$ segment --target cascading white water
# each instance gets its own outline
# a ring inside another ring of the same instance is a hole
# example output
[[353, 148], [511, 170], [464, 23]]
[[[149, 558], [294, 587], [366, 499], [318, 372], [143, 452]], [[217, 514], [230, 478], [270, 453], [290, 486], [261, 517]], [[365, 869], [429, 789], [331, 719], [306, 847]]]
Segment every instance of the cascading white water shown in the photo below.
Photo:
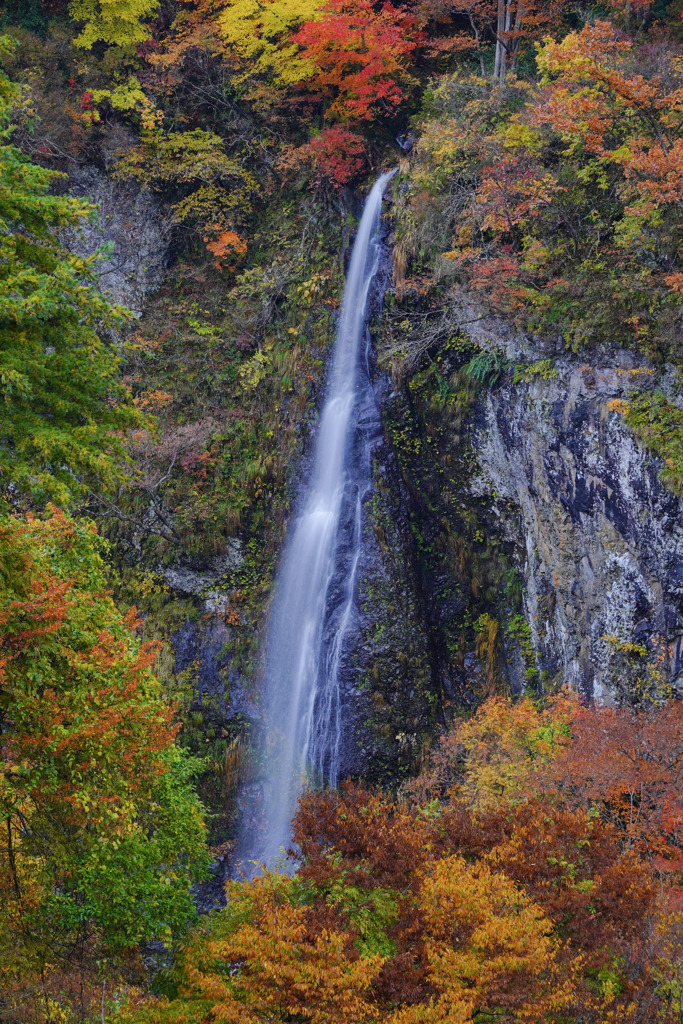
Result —
[[[352, 616], [357, 570], [360, 557], [364, 487], [348, 469], [352, 433], [363, 398], [357, 394], [362, 340], [366, 333], [366, 310], [369, 291], [378, 267], [381, 248], [379, 228], [383, 192], [394, 171], [380, 176], [367, 198], [352, 253], [326, 395], [315, 443], [311, 475], [298, 516], [292, 525], [279, 572], [268, 629], [264, 691], [267, 730], [265, 760], [265, 799], [263, 835], [250, 854], [270, 866], [281, 858], [290, 838], [291, 818], [306, 780], [338, 782], [342, 733], [340, 689], [340, 666], [344, 642]], [[340, 525], [344, 509], [349, 538], [343, 566], [338, 565]], [[335, 581], [337, 604], [331, 609], [330, 590]]]

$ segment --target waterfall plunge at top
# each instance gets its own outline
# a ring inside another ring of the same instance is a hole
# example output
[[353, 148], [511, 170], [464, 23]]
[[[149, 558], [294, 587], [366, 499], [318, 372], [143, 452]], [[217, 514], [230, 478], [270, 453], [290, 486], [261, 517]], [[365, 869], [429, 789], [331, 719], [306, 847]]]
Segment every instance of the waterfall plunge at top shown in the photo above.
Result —
[[[370, 471], [355, 472], [350, 458], [352, 429], [359, 420], [370, 386], [366, 365], [361, 375], [362, 342], [367, 336], [366, 309], [370, 287], [378, 269], [381, 247], [378, 231], [384, 190], [394, 171], [380, 176], [367, 198], [352, 253], [326, 395], [316, 437], [311, 474], [298, 515], [290, 530], [278, 578], [268, 629], [264, 691], [267, 721], [264, 835], [250, 851], [250, 855], [272, 866], [290, 840], [291, 819], [305, 781], [327, 780], [333, 787], [338, 783], [342, 734], [340, 667], [344, 642], [353, 615], [356, 575], [361, 549], [362, 502], [369, 485]], [[348, 538], [340, 545], [342, 531]]]

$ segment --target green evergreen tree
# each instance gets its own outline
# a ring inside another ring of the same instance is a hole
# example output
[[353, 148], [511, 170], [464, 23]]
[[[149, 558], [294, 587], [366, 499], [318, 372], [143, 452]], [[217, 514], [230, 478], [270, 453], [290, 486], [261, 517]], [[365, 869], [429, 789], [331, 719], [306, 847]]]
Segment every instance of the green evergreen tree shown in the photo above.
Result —
[[[88, 202], [49, 193], [51, 188], [63, 175], [34, 165], [10, 140], [12, 107], [20, 101], [20, 89], [0, 70], [0, 399], [0, 489], [30, 492], [38, 500], [52, 499], [64, 505], [86, 493], [89, 488], [105, 489], [125, 475], [125, 446], [120, 432], [142, 420], [119, 376], [119, 365], [111, 332], [125, 321], [124, 311], [112, 307], [94, 286], [97, 257], [82, 258], [67, 251], [59, 239], [60, 229], [77, 226], [94, 215], [96, 208]], [[0, 60], [13, 43], [9, 38], [0, 36]]]

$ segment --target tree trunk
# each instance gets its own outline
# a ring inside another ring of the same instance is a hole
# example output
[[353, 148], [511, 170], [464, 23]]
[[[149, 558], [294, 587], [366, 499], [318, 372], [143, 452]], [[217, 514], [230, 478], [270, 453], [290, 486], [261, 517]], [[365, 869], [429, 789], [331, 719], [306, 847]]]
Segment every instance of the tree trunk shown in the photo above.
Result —
[[20, 898], [21, 894], [17, 872], [16, 859], [12, 833], [11, 818], [8, 814], [6, 821], [8, 841], [8, 857], [11, 875], [16, 896]]
[[521, 47], [521, 33], [525, 12], [523, 0], [518, 0], [518, 5], [516, 13], [514, 28], [515, 35], [509, 44], [510, 56], [510, 72], [516, 75], [519, 55]]
[[485, 69], [484, 56], [479, 46], [480, 38], [480, 33], [470, 11], [469, 16], [470, 25], [478, 48], [480, 65], [481, 75], [482, 79], [486, 80], [486, 73]]
[[498, 0], [496, 32], [496, 45], [494, 69], [493, 79], [495, 84], [500, 82], [500, 71], [505, 59], [502, 38], [502, 34], [504, 30], [505, 18], [505, 0]]
[[509, 37], [512, 21], [512, 6], [513, 0], [506, 0], [502, 45], [499, 73], [499, 85], [504, 85], [506, 80], [508, 60], [507, 62], [509, 43]]

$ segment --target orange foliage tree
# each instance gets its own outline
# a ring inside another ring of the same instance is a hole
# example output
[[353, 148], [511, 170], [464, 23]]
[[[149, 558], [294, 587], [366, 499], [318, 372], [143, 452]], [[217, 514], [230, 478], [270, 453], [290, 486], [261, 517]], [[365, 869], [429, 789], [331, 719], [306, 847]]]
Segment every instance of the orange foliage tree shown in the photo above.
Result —
[[559, 331], [571, 345], [606, 337], [659, 350], [676, 344], [680, 314], [680, 261], [682, 118], [683, 62], [671, 43], [640, 45], [602, 20], [555, 41], [548, 39], [538, 45], [537, 64], [542, 76], [538, 87], [512, 79], [504, 90], [491, 90], [482, 82], [459, 74], [441, 81], [430, 101], [439, 114], [426, 120], [417, 150], [413, 217], [425, 219], [423, 210], [439, 203], [441, 190], [459, 195], [458, 204], [450, 203], [453, 244], [446, 254], [456, 275], [488, 307], [517, 321], [524, 329], [541, 332]]
[[305, 902], [299, 902], [296, 883], [275, 874], [266, 874], [249, 883], [229, 882], [226, 893], [230, 908], [229, 920], [241, 922], [237, 928], [217, 929], [201, 952], [201, 963], [195, 966], [190, 956], [188, 963], [188, 979], [197, 996], [211, 1001], [213, 1019], [231, 1024], [269, 1019], [290, 1020], [301, 1016], [316, 1023], [342, 1024], [350, 1020], [362, 1022], [372, 1016], [372, 1008], [365, 995], [381, 962], [380, 955], [361, 958], [348, 955], [346, 937], [343, 932], [315, 926]]
[[580, 147], [606, 164], [616, 164], [623, 169], [626, 182], [633, 186], [621, 233], [633, 232], [639, 224], [652, 225], [669, 205], [676, 209], [683, 196], [683, 59], [674, 47], [660, 47], [659, 52], [636, 64], [638, 54], [631, 39], [625, 38], [610, 22], [599, 21], [567, 36], [560, 42], [547, 40], [539, 51], [539, 67], [549, 88], [547, 96], [534, 110], [529, 123], [537, 125], [549, 124], [573, 150]]
[[653, 858], [653, 863], [660, 869], [679, 872], [683, 869], [683, 792], [681, 786], [683, 767], [683, 708], [679, 701], [670, 701], [655, 709], [637, 711], [627, 708], [578, 708], [572, 722], [572, 743], [566, 746], [553, 764], [553, 773], [563, 792], [589, 804], [597, 804], [624, 836], [624, 840], [640, 852]]

